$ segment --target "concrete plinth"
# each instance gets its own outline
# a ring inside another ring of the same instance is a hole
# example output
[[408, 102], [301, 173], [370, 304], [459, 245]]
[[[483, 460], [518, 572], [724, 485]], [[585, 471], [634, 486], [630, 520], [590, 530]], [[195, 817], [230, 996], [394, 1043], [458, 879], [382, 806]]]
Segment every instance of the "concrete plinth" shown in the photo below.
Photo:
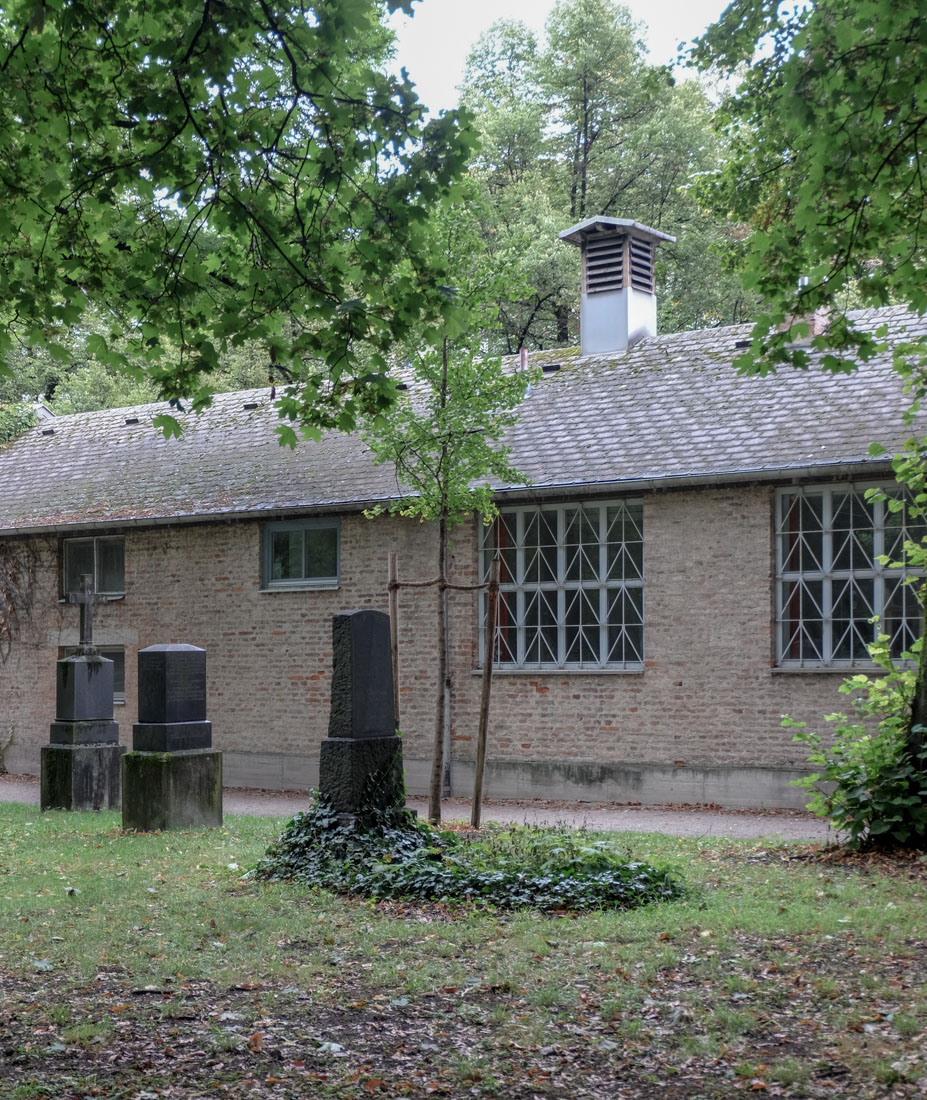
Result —
[[217, 827], [222, 825], [222, 754], [217, 750], [177, 752], [130, 752], [123, 757], [122, 772], [123, 800], [123, 828], [144, 831], [200, 827]]
[[119, 727], [115, 721], [110, 719], [98, 719], [81, 721], [56, 721], [50, 725], [50, 741], [54, 744], [78, 745], [109, 744], [118, 742]]
[[395, 735], [383, 737], [345, 738], [327, 738], [322, 741], [319, 764], [319, 785], [321, 793], [339, 813], [354, 813], [362, 809], [383, 809], [405, 805], [402, 760], [401, 739]]
[[41, 795], [40, 802], [42, 810], [59, 809], [74, 811], [94, 811], [119, 809], [121, 800], [121, 760], [126, 747], [111, 742], [100, 744], [50, 744], [41, 748]]
[[207, 721], [193, 721], [189, 722], [177, 722], [137, 723], [133, 725], [133, 750], [139, 752], [153, 752], [157, 753], [207, 749], [212, 747], [211, 723]]

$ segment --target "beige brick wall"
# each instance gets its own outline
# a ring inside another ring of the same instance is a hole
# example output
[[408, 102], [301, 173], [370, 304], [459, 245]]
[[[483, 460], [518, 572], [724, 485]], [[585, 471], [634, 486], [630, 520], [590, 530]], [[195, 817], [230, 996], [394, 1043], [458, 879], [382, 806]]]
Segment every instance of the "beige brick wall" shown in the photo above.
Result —
[[[554, 794], [545, 765], [579, 766], [628, 767], [638, 775], [651, 764], [678, 776], [739, 769], [787, 769], [801, 763], [801, 755], [779, 723], [783, 711], [814, 721], [839, 706], [839, 675], [775, 673], [772, 667], [772, 490], [761, 486], [647, 495], [644, 509], [646, 670], [642, 673], [496, 673], [493, 690], [490, 751], [495, 777], [515, 768], [537, 779], [536, 793]], [[327, 730], [332, 614], [362, 606], [386, 609], [387, 554], [399, 552], [402, 580], [423, 580], [436, 575], [434, 530], [415, 521], [342, 516], [342, 586], [335, 591], [260, 592], [260, 524], [251, 521], [126, 529], [126, 598], [98, 608], [95, 623], [97, 641], [126, 646], [126, 706], [116, 708], [123, 742], [129, 743], [136, 712], [136, 649], [156, 643], [185, 641], [207, 649], [209, 708], [216, 746], [231, 754], [255, 754], [255, 783], [263, 780], [257, 757], [313, 759]], [[7, 660], [0, 664], [0, 745], [11, 728], [14, 739], [5, 759], [7, 769], [35, 771], [53, 714], [56, 647], [76, 642], [79, 609], [57, 602], [57, 539], [32, 540], [41, 557], [33, 603]], [[413, 778], [425, 772], [432, 748], [436, 685], [435, 590], [403, 590], [400, 616], [401, 706], [405, 753]], [[476, 597], [465, 591], [450, 595], [452, 643], [452, 756], [458, 763], [473, 760], [478, 717]], [[452, 577], [458, 584], [476, 581], [476, 528], [468, 524], [453, 533]], [[299, 771], [280, 761], [281, 784]], [[238, 756], [237, 776], [250, 757]]]

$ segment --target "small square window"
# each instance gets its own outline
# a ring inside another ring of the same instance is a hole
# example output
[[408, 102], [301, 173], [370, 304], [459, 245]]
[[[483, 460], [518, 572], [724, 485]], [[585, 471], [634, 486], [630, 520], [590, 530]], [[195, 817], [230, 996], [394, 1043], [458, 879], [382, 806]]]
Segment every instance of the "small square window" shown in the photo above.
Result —
[[316, 587], [336, 587], [340, 580], [340, 524], [336, 519], [290, 521], [265, 525], [263, 532], [263, 552], [262, 581], [264, 589], [278, 589]]
[[[99, 654], [113, 662], [114, 666], [113, 672], [114, 676], [113, 702], [117, 705], [124, 705], [126, 701], [125, 690], [125, 651], [123, 646], [96, 646]], [[64, 647], [60, 652], [60, 657], [69, 657], [79, 655], [81, 651], [79, 647]]]
[[100, 595], [123, 596], [125, 589], [124, 553], [124, 539], [120, 536], [66, 539], [63, 543], [63, 579], [62, 587], [64, 595], [80, 591], [80, 576], [86, 574], [94, 576], [94, 591]]

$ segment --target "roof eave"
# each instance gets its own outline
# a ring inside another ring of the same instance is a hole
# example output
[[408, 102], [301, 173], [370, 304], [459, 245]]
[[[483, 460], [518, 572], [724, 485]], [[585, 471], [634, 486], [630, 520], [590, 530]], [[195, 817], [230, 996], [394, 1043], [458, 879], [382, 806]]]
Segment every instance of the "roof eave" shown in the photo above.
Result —
[[[537, 499], [572, 496], [583, 493], [628, 493], [745, 483], [795, 481], [813, 478], [845, 478], [861, 474], [873, 476], [891, 472], [891, 465], [883, 459], [859, 459], [842, 462], [805, 463], [781, 466], [740, 469], [723, 469], [664, 475], [657, 474], [641, 477], [602, 479], [591, 481], [565, 481], [495, 488], [494, 493], [502, 499]], [[380, 497], [361, 500], [342, 500], [269, 507], [258, 509], [227, 510], [183, 515], [132, 517], [110, 517], [96, 520], [38, 524], [0, 529], [0, 537], [54, 535], [115, 528], [144, 528], [202, 523], [249, 522], [289, 516], [331, 513], [356, 513], [391, 503], [396, 497]]]

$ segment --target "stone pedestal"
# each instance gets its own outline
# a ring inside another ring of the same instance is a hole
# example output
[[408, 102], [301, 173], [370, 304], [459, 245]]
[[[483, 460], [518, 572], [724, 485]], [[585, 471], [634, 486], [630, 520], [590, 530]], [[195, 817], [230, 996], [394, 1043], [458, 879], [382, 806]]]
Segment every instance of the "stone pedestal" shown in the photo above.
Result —
[[388, 615], [379, 611], [361, 610], [340, 613], [333, 618], [333, 667], [329, 737], [322, 741], [319, 768], [321, 797], [330, 802], [339, 813], [353, 814], [364, 809], [382, 809], [405, 805], [401, 741], [394, 728], [393, 684]]
[[206, 720], [206, 651], [190, 645], [156, 645], [138, 652], [139, 722], [133, 725], [133, 751], [123, 758], [123, 828], [144, 831], [222, 825], [222, 753], [212, 750], [211, 723]]
[[119, 809], [121, 799], [121, 759], [126, 747], [118, 744], [118, 726], [113, 717], [113, 662], [88, 648], [88, 652], [58, 661], [56, 675], [56, 719], [50, 726], [50, 743], [41, 750], [41, 787], [40, 804], [42, 809], [95, 810]]
[[395, 736], [359, 739], [331, 738], [322, 741], [320, 755], [320, 791], [338, 813], [354, 813], [361, 808], [382, 809], [405, 805], [401, 739]]
[[127, 748], [114, 742], [101, 744], [50, 744], [41, 748], [41, 787], [40, 802], [42, 810], [60, 809], [76, 811], [119, 810], [121, 802], [121, 759]]
[[220, 827], [223, 820], [222, 785], [222, 755], [219, 751], [196, 750], [172, 752], [129, 752], [123, 758], [123, 828], [144, 831], [168, 830], [173, 828]]

